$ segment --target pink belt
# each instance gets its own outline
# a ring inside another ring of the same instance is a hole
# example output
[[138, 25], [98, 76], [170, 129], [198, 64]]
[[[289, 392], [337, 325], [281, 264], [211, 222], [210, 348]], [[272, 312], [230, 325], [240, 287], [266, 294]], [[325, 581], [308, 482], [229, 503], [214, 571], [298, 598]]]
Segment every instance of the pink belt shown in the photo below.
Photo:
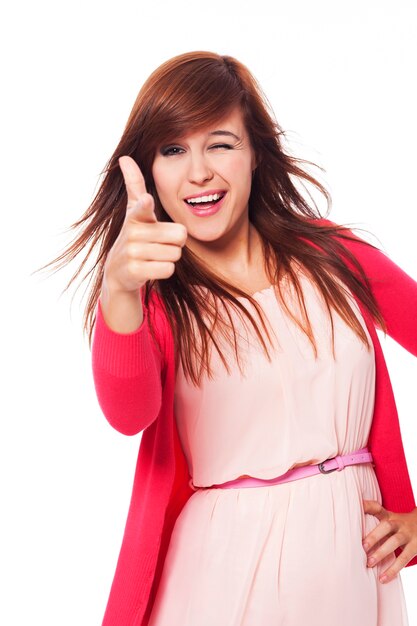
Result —
[[220, 484], [215, 484], [208, 487], [198, 487], [194, 486], [191, 479], [189, 483], [192, 489], [225, 488], [255, 487], [273, 485], [279, 484], [299, 479], [320, 473], [327, 474], [336, 470], [341, 471], [346, 466], [361, 463], [366, 463], [373, 462], [372, 454], [369, 452], [367, 446], [355, 452], [343, 456], [339, 455], [333, 458], [328, 459], [316, 465], [307, 465], [290, 469], [284, 474], [278, 477], [270, 479], [263, 479], [251, 477], [243, 477]]

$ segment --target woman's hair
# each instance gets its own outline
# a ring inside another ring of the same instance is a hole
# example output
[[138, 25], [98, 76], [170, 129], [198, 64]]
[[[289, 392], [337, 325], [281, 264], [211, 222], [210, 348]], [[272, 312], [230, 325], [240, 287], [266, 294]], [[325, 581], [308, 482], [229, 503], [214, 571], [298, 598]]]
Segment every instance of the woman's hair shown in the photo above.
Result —
[[[119, 156], [128, 155], [135, 159], [144, 175], [147, 191], [154, 196], [157, 221], [172, 221], [160, 203], [152, 175], [152, 166], [158, 145], [206, 128], [239, 107], [251, 143], [257, 158], [249, 200], [249, 219], [261, 236], [267, 275], [277, 290], [281, 302], [290, 316], [307, 335], [317, 356], [317, 349], [297, 271], [297, 266], [310, 277], [322, 294], [331, 320], [333, 351], [334, 355], [334, 331], [331, 305], [369, 349], [368, 339], [346, 296], [344, 285], [359, 298], [385, 333], [386, 326], [361, 265], [338, 239], [352, 239], [346, 227], [317, 225], [317, 220], [323, 217], [309, 192], [314, 210], [297, 189], [296, 184], [310, 183], [326, 198], [329, 211], [332, 200], [327, 190], [300, 165], [313, 163], [290, 155], [283, 147], [284, 133], [259, 85], [246, 66], [232, 57], [204, 51], [196, 51], [179, 55], [165, 62], [150, 75], [139, 92], [118, 145], [105, 167], [101, 184], [90, 206], [71, 229], [84, 228], [63, 253], [44, 267], [54, 264], [65, 265], [90, 243], [88, 253], [65, 289], [77, 278], [94, 248], [99, 245], [97, 259], [83, 280], [93, 272], [93, 281], [85, 311], [83, 329], [87, 331], [90, 346], [96, 317], [95, 311], [102, 285], [104, 264], [124, 222], [127, 199], [124, 181], [118, 162]], [[235, 327], [227, 303], [250, 321], [269, 360], [270, 357], [263, 336], [248, 309], [231, 292], [247, 298], [256, 309], [269, 340], [261, 309], [255, 299], [219, 276], [185, 245], [171, 277], [148, 281], [144, 287], [144, 303], [148, 308], [153, 290], [160, 295], [173, 334], [177, 368], [180, 358], [186, 377], [196, 385], [200, 383], [203, 370], [212, 375], [209, 363], [210, 339], [215, 346], [226, 369], [230, 371], [216, 339], [215, 330], [217, 326], [232, 346], [231, 329], [236, 357], [239, 364]], [[300, 322], [285, 300], [280, 283], [284, 276], [294, 288], [303, 318]], [[218, 302], [225, 306], [227, 318], [219, 312]], [[358, 275], [347, 266], [346, 259], [357, 269]]]

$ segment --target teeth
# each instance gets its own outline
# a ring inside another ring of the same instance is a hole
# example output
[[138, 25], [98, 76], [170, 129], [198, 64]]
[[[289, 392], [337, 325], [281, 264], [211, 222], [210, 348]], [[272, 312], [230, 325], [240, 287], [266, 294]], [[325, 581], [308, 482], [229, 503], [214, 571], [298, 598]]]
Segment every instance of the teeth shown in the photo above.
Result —
[[187, 203], [192, 204], [205, 202], [216, 201], [224, 195], [225, 194], [220, 194], [216, 193], [211, 195], [203, 196], [186, 200]]

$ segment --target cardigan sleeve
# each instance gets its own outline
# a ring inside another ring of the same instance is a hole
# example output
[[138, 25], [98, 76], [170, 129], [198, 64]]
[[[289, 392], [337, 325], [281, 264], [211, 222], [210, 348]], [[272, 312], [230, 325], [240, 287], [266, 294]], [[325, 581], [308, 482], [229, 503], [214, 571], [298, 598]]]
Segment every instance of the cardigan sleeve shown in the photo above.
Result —
[[149, 327], [149, 312], [146, 306], [143, 307], [144, 317], [142, 323], [135, 331], [128, 333], [119, 333], [111, 329], [105, 322], [99, 297], [97, 302], [91, 354], [93, 376], [97, 398], [102, 411], [109, 423], [117, 430], [126, 435], [134, 435], [148, 427], [157, 417], [161, 408], [163, 357], [151, 334]]
[[[417, 357], [417, 282], [401, 268], [392, 261], [383, 251], [368, 244], [349, 229], [346, 233], [354, 237], [355, 241], [340, 238], [341, 243], [350, 250], [361, 264], [371, 284], [371, 288], [387, 326], [387, 333], [391, 337], [409, 352]], [[320, 222], [335, 226], [335, 223], [324, 219]]]

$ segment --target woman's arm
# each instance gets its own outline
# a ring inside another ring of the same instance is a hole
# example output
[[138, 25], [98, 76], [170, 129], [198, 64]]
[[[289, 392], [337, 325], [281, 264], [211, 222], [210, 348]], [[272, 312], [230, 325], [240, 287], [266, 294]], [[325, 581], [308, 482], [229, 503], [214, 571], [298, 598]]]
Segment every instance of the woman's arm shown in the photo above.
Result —
[[103, 279], [100, 298], [101, 310], [107, 326], [115, 332], [126, 334], [137, 330], [143, 322], [143, 317], [142, 294], [141, 289], [134, 291], [128, 291], [112, 290], [107, 284], [105, 279]]
[[112, 330], [105, 320], [100, 297], [96, 309], [96, 317], [92, 345], [92, 366], [95, 388], [99, 404], [106, 418], [115, 429], [126, 435], [134, 435], [148, 427], [157, 417], [161, 408], [162, 388], [161, 376], [163, 365], [163, 358], [150, 332], [148, 324], [148, 309], [143, 305], [143, 319], [139, 327], [131, 332], [123, 333]]

